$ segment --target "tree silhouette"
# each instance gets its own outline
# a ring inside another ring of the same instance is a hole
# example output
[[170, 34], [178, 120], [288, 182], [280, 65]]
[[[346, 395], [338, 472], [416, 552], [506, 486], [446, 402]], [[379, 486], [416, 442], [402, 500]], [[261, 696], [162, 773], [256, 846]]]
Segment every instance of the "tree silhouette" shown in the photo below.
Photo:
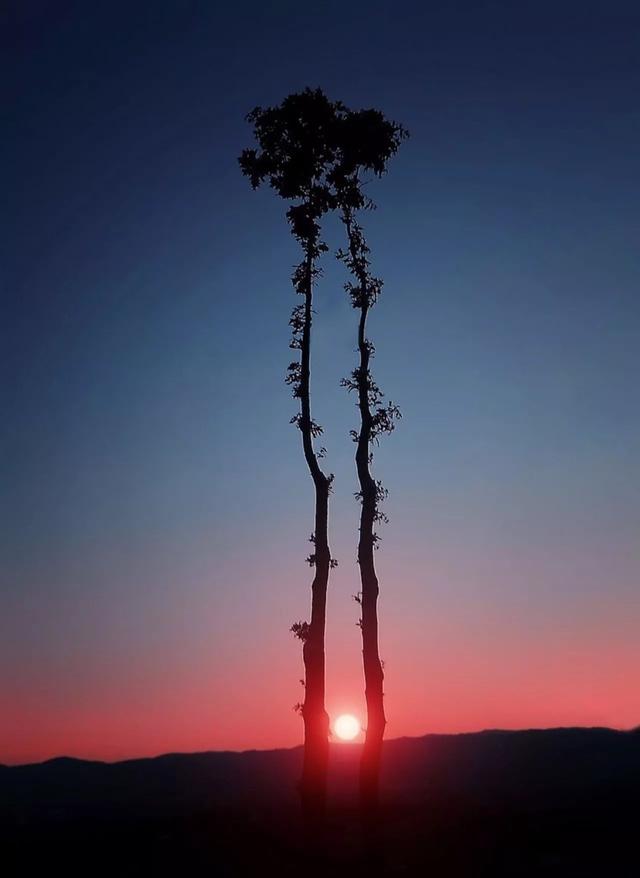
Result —
[[259, 149], [244, 149], [239, 159], [242, 172], [248, 177], [254, 189], [267, 180], [280, 197], [290, 202], [286, 215], [293, 235], [301, 247], [303, 257], [293, 272], [292, 281], [295, 291], [304, 300], [293, 308], [290, 320], [292, 335], [290, 347], [299, 352], [299, 358], [288, 366], [286, 381], [301, 406], [292, 420], [301, 432], [304, 457], [315, 488], [315, 525], [311, 540], [314, 548], [306, 560], [315, 570], [312, 586], [311, 621], [294, 623], [291, 630], [303, 643], [304, 680], [305, 692], [301, 708], [305, 733], [304, 756], [300, 791], [302, 807], [308, 831], [319, 843], [326, 804], [326, 783], [329, 741], [329, 718], [325, 708], [325, 631], [327, 590], [330, 569], [337, 563], [331, 556], [328, 539], [328, 508], [333, 476], [324, 472], [319, 463], [325, 449], [315, 452], [314, 441], [322, 434], [322, 427], [312, 418], [310, 395], [310, 363], [314, 284], [320, 274], [319, 259], [328, 248], [321, 238], [320, 220], [327, 211], [336, 207], [336, 200], [327, 177], [336, 160], [335, 125], [343, 105], [330, 102], [320, 89], [306, 89], [300, 93], [290, 95], [279, 106], [265, 109], [258, 107], [248, 115]]
[[[354, 279], [344, 285], [354, 309], [359, 311], [357, 338], [359, 361], [349, 378], [343, 380], [343, 386], [357, 394], [360, 423], [359, 430], [350, 431], [356, 446], [355, 459], [360, 489], [356, 496], [361, 504], [358, 555], [362, 592], [356, 597], [360, 604], [367, 721], [360, 771], [360, 803], [369, 828], [374, 829], [379, 805], [379, 780], [382, 745], [386, 721], [383, 698], [383, 667], [379, 656], [377, 603], [379, 587], [373, 554], [379, 538], [375, 530], [376, 523], [387, 520], [380, 507], [387, 493], [381, 482], [372, 476], [373, 446], [377, 444], [381, 435], [392, 431], [400, 413], [395, 403], [384, 401], [384, 395], [372, 376], [370, 365], [375, 349], [366, 332], [368, 314], [381, 293], [383, 281], [371, 273], [368, 246], [361, 226], [357, 220], [358, 211], [373, 208], [374, 204], [363, 192], [362, 172], [370, 172], [379, 177], [385, 173], [388, 162], [408, 134], [402, 126], [386, 119], [378, 110], [366, 110], [346, 115], [341, 124], [341, 160], [331, 175], [349, 245], [338, 253]], [[369, 837], [374, 846], [376, 841], [375, 833]]]
[[311, 622], [296, 622], [290, 630], [303, 641], [305, 698], [301, 708], [305, 730], [303, 771], [300, 786], [302, 806], [311, 840], [320, 841], [326, 805], [326, 781], [328, 761], [329, 720], [325, 707], [325, 651], [326, 601], [329, 572], [334, 565], [328, 542], [328, 507], [333, 475], [324, 473], [319, 463], [325, 449], [315, 452], [314, 441], [323, 430], [312, 418], [310, 398], [310, 360], [314, 283], [321, 272], [317, 262], [328, 249], [321, 237], [320, 219], [330, 210], [339, 210], [347, 235], [347, 248], [338, 252], [354, 278], [345, 285], [354, 309], [359, 310], [358, 337], [359, 364], [342, 384], [357, 393], [361, 427], [350, 434], [356, 444], [356, 460], [361, 508], [358, 559], [361, 581], [363, 657], [367, 710], [367, 726], [360, 771], [360, 801], [368, 826], [374, 827], [378, 809], [380, 760], [386, 722], [383, 699], [383, 670], [379, 655], [377, 605], [379, 587], [373, 555], [378, 539], [374, 526], [385, 518], [380, 506], [387, 492], [371, 474], [372, 448], [382, 434], [391, 432], [400, 412], [392, 402], [386, 402], [369, 369], [375, 349], [366, 334], [367, 316], [382, 290], [382, 281], [370, 272], [369, 250], [357, 212], [375, 207], [363, 191], [365, 173], [380, 177], [408, 132], [399, 124], [389, 121], [377, 110], [350, 111], [340, 102], [330, 102], [320, 89], [307, 89], [289, 96], [277, 108], [255, 108], [247, 117], [254, 127], [254, 135], [260, 149], [245, 149], [239, 159], [242, 172], [249, 178], [254, 189], [266, 181], [283, 198], [291, 202], [285, 215], [304, 256], [293, 272], [292, 284], [304, 301], [294, 307], [290, 321], [292, 332], [291, 348], [300, 351], [299, 359], [289, 365], [286, 380], [300, 404], [300, 411], [291, 419], [301, 430], [304, 455], [315, 489], [315, 529], [311, 537], [314, 548], [307, 560], [314, 569]]

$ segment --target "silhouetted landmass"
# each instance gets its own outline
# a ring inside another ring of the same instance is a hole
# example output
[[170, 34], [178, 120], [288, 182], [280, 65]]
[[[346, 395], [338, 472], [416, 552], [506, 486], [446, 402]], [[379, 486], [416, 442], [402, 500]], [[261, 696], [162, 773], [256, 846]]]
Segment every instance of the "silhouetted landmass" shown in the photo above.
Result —
[[[577, 876], [638, 874], [637, 836], [640, 784], [640, 733], [597, 729], [557, 729], [514, 732], [499, 731], [390, 740], [385, 743], [382, 776], [385, 854], [376, 874], [430, 874], [436, 876]], [[258, 874], [261, 868], [280, 875], [297, 874], [303, 853], [296, 782], [300, 775], [302, 748], [287, 750], [177, 754], [111, 764], [62, 758], [35, 765], [0, 767], [0, 813], [3, 860], [12, 864], [10, 874], [27, 874], [34, 868], [64, 867], [66, 874], [127, 874], [131, 871], [190, 874], [206, 867], [212, 875]], [[359, 745], [332, 745], [330, 773], [331, 799], [328, 863], [321, 868], [346, 868], [349, 875], [358, 874], [360, 837], [356, 806]]]

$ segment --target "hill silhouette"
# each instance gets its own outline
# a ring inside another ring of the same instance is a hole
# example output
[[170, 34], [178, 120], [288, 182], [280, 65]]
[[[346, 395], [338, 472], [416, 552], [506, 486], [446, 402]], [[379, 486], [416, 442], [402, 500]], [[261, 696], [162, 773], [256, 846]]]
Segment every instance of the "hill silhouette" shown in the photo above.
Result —
[[[382, 781], [385, 805], [386, 859], [374, 874], [414, 874], [416, 869], [431, 869], [436, 875], [605, 875], [632, 862], [640, 787], [640, 734], [600, 728], [500, 731], [396, 739], [385, 742]], [[250, 874], [264, 867], [281, 874], [295, 874], [302, 855], [296, 786], [302, 762], [302, 748], [284, 750], [171, 754], [110, 764], [62, 757], [38, 764], [0, 768], [0, 842], [17, 869], [57, 864], [69, 871], [112, 869], [123, 862], [138, 868], [210, 868], [220, 875]], [[329, 865], [348, 868], [350, 876], [358, 871], [359, 838], [355, 803], [359, 745], [331, 745], [330, 783], [332, 807]]]

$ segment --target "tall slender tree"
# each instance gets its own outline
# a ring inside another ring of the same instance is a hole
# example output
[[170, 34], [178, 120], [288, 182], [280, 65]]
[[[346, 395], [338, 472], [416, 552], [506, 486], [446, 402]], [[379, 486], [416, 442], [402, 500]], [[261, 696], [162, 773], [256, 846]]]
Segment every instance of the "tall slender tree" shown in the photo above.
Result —
[[319, 259], [328, 248], [321, 238], [320, 219], [337, 204], [326, 175], [334, 167], [336, 155], [335, 126], [343, 105], [330, 102], [321, 90], [308, 90], [288, 96], [280, 106], [265, 109], [258, 107], [248, 115], [259, 149], [245, 149], [239, 159], [242, 172], [248, 177], [254, 189], [267, 180], [280, 197], [290, 202], [286, 215], [292, 233], [302, 250], [302, 259], [293, 272], [292, 281], [295, 291], [303, 300], [293, 308], [290, 323], [292, 333], [291, 348], [299, 352], [299, 358], [289, 365], [286, 379], [299, 403], [299, 410], [291, 420], [300, 430], [305, 461], [314, 486], [315, 498], [315, 525], [311, 540], [314, 548], [306, 561], [316, 570], [311, 587], [311, 622], [296, 622], [291, 630], [303, 642], [304, 682], [304, 702], [301, 708], [305, 734], [303, 767], [300, 785], [301, 802], [310, 843], [321, 844], [326, 802], [326, 783], [329, 747], [329, 718], [325, 708], [325, 636], [327, 592], [330, 569], [337, 564], [331, 556], [328, 537], [328, 509], [333, 475], [325, 473], [319, 463], [324, 451], [315, 452], [314, 441], [322, 434], [322, 428], [311, 416], [311, 346], [314, 285], [320, 273]]
[[383, 394], [372, 375], [370, 364], [376, 350], [367, 335], [367, 317], [380, 296], [383, 282], [370, 271], [370, 251], [357, 216], [359, 210], [374, 208], [374, 204], [363, 192], [362, 174], [368, 171], [379, 177], [385, 173], [388, 162], [408, 133], [402, 126], [386, 119], [378, 110], [366, 110], [345, 115], [341, 125], [341, 158], [331, 177], [337, 196], [348, 244], [338, 255], [348, 267], [353, 279], [344, 285], [353, 306], [359, 313], [357, 333], [358, 365], [342, 383], [348, 390], [356, 393], [360, 419], [359, 429], [350, 432], [356, 445], [355, 459], [360, 491], [356, 494], [361, 504], [358, 551], [361, 584], [360, 601], [367, 722], [360, 772], [360, 802], [365, 819], [371, 829], [375, 827], [379, 804], [379, 781], [383, 736], [386, 724], [383, 687], [384, 673], [379, 653], [377, 608], [379, 585], [373, 553], [379, 540], [375, 525], [387, 519], [380, 507], [387, 493], [381, 482], [372, 476], [373, 449], [382, 434], [390, 433], [401, 413], [393, 402], [385, 402]]

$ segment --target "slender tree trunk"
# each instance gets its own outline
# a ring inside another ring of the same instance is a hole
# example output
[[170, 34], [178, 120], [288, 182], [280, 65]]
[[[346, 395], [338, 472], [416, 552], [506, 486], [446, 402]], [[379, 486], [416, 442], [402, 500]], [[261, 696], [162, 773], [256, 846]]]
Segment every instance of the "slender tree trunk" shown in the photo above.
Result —
[[361, 427], [357, 443], [356, 462], [362, 500], [358, 552], [362, 592], [361, 598], [362, 618], [363, 663], [367, 712], [367, 725], [360, 770], [360, 796], [361, 806], [367, 819], [374, 819], [379, 808], [379, 779], [383, 736], [386, 724], [383, 699], [383, 670], [379, 655], [377, 605], [379, 589], [374, 560], [374, 527], [377, 516], [378, 493], [376, 484], [370, 472], [369, 455], [372, 421], [372, 414], [369, 403], [369, 371], [370, 347], [365, 335], [368, 304], [363, 296], [358, 333], [358, 346], [360, 358], [358, 373], [358, 402], [361, 418]]
[[377, 607], [379, 588], [374, 559], [376, 541], [375, 524], [384, 518], [379, 508], [384, 492], [371, 473], [371, 446], [380, 433], [391, 432], [394, 418], [400, 415], [393, 404], [382, 405], [382, 394], [371, 375], [370, 362], [374, 349], [366, 334], [367, 315], [380, 292], [382, 282], [369, 272], [369, 250], [360, 226], [354, 220], [352, 210], [345, 207], [342, 216], [349, 243], [348, 254], [342, 254], [357, 283], [346, 285], [354, 307], [359, 310], [358, 339], [359, 362], [350, 379], [342, 382], [347, 388], [357, 392], [360, 417], [360, 430], [353, 435], [357, 443], [355, 459], [360, 489], [361, 508], [358, 551], [361, 585], [361, 618], [367, 723], [360, 767], [360, 804], [364, 820], [366, 851], [369, 861], [375, 860], [380, 855], [379, 808], [379, 782], [383, 740], [386, 723], [383, 687], [384, 674], [378, 647], [378, 622]]
[[326, 803], [326, 792], [329, 744], [329, 718], [325, 708], [325, 636], [327, 592], [331, 558], [328, 540], [328, 504], [330, 489], [330, 478], [321, 471], [313, 446], [314, 424], [311, 417], [310, 396], [310, 353], [314, 267], [312, 254], [308, 251], [304, 277], [304, 320], [301, 341], [301, 363], [300, 386], [301, 416], [299, 421], [305, 459], [314, 484], [315, 496], [314, 564], [315, 574], [312, 585], [311, 619], [303, 641], [303, 658], [305, 670], [305, 696], [302, 711], [305, 734], [303, 769], [300, 787], [302, 809], [310, 843], [319, 850], [322, 846]]

